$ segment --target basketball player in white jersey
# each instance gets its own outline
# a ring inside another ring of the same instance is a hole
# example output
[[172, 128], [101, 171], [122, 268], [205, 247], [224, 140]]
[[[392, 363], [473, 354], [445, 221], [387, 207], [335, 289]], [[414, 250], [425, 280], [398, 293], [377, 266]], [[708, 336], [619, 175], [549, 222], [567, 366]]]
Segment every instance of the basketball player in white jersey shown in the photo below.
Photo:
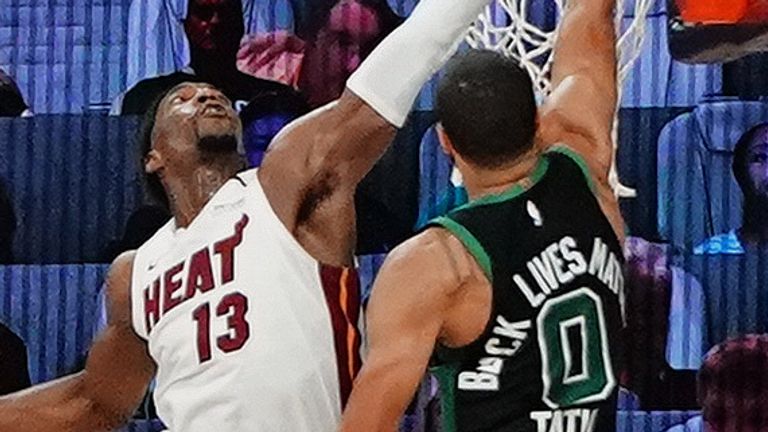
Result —
[[[109, 430], [129, 418], [156, 375], [155, 401], [161, 418], [173, 432], [332, 432], [338, 427], [345, 393], [340, 389], [343, 375], [354, 375], [355, 362], [338, 364], [332, 323], [338, 323], [322, 289], [318, 265], [351, 266], [355, 239], [353, 195], [359, 181], [368, 172], [403, 123], [422, 85], [453, 53], [469, 25], [489, 0], [423, 0], [406, 23], [387, 38], [352, 76], [341, 99], [291, 124], [274, 141], [261, 169], [238, 174], [244, 163], [239, 152], [241, 125], [228, 100], [215, 88], [202, 84], [182, 84], [171, 90], [159, 103], [149, 137], [151, 144], [145, 158], [146, 172], [158, 178], [168, 198], [174, 218], [137, 251], [122, 255], [113, 264], [107, 276], [109, 325], [92, 348], [84, 372], [0, 400], [0, 432], [89, 432]], [[346, 317], [343, 348], [352, 351], [356, 343], [351, 307], [342, 290], [334, 300]]]

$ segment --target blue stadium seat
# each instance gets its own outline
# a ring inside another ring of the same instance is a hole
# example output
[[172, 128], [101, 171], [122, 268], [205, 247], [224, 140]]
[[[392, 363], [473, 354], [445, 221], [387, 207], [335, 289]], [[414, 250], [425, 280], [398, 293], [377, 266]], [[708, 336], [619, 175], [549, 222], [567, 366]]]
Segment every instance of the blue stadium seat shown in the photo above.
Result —
[[684, 264], [687, 271], [699, 278], [706, 299], [707, 335], [703, 348], [705, 351], [728, 338], [751, 333], [759, 334], [768, 332], [768, 290], [766, 284], [768, 280], [768, 248], [763, 248], [755, 253], [748, 253], [744, 255], [726, 255], [686, 256]]
[[441, 148], [435, 126], [431, 126], [426, 132], [422, 138], [420, 146], [420, 186], [419, 209], [420, 216], [418, 225], [425, 223], [436, 211], [448, 191], [450, 184], [450, 179], [453, 166]]
[[665, 126], [658, 140], [658, 224], [661, 237], [689, 249], [710, 236], [722, 233], [739, 226], [741, 217], [741, 194], [731, 172], [732, 149], [742, 133], [758, 123], [768, 121], [768, 104], [757, 102], [721, 101], [701, 104], [693, 112], [680, 115]]
[[106, 265], [52, 265], [48, 266], [0, 266], [0, 321], [4, 323], [25, 341], [28, 351], [30, 376], [33, 383], [45, 382], [72, 372], [80, 365], [92, 341], [97, 308], [96, 298], [106, 271]]
[[[646, 35], [637, 63], [628, 76], [624, 84], [621, 106], [626, 108], [653, 107], [684, 107], [694, 105], [705, 96], [719, 93], [722, 86], [722, 68], [721, 64], [691, 65], [673, 60], [668, 49], [668, 20], [665, 1], [653, 1], [648, 15], [644, 20]], [[624, 1], [624, 18], [622, 22], [624, 28], [631, 24], [634, 13], [634, 1]]]
[[18, 222], [14, 250], [17, 263], [39, 264], [96, 262], [108, 241], [122, 234], [123, 226], [132, 209], [140, 202], [141, 194], [136, 145], [139, 121], [135, 118], [111, 118], [103, 116], [41, 116], [29, 119], [0, 119], [0, 175], [5, 181], [13, 200]]
[[690, 418], [700, 414], [699, 412], [677, 411], [619, 411], [617, 417], [617, 432], [662, 432], [673, 426], [684, 423]]
[[126, 432], [157, 432], [165, 430], [165, 428], [159, 420], [136, 420], [131, 422], [128, 426]]

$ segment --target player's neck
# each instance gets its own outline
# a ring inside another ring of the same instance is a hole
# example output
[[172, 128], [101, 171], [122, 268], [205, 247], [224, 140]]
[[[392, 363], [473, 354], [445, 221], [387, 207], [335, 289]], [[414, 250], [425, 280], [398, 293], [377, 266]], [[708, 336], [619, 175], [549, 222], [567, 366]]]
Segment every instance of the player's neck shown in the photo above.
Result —
[[462, 174], [465, 187], [470, 200], [475, 200], [488, 195], [493, 195], [503, 193], [518, 183], [527, 181], [529, 176], [537, 164], [539, 157], [538, 151], [532, 150], [519, 158], [512, 164], [506, 167], [495, 169], [485, 169], [467, 165], [459, 161], [457, 163]]
[[174, 176], [173, 180], [168, 180], [167, 185], [169, 192], [171, 210], [177, 227], [187, 228], [219, 189], [242, 168], [242, 163], [238, 160], [227, 160], [216, 162], [201, 166], [185, 175]]

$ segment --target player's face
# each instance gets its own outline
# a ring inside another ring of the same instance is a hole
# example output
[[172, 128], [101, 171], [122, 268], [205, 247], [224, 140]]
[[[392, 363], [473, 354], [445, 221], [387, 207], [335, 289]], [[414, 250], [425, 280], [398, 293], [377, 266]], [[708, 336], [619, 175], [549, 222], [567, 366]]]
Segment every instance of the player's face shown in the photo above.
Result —
[[237, 152], [241, 136], [241, 123], [228, 98], [218, 90], [208, 84], [185, 83], [173, 90], [164, 98], [159, 107], [155, 125], [155, 141], [154, 149], [167, 160], [175, 156], [189, 160], [197, 160], [199, 155], [212, 154], [229, 154]]
[[746, 169], [751, 191], [755, 197], [764, 203], [768, 203], [768, 133], [765, 133], [758, 139], [752, 142], [748, 151], [746, 161]]

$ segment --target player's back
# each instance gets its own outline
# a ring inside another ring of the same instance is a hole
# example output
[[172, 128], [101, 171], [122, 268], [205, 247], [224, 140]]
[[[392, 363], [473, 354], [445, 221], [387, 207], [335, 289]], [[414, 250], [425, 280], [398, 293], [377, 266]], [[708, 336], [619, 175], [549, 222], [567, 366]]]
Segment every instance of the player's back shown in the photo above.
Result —
[[463, 432], [560, 431], [578, 432], [615, 431], [619, 336], [622, 323], [623, 287], [623, 257], [620, 243], [591, 189], [590, 179], [580, 157], [566, 148], [558, 147], [543, 155], [534, 172], [530, 188], [517, 186], [502, 194], [479, 199], [436, 220], [432, 225], [448, 229], [461, 241], [483, 269], [492, 285], [492, 308], [489, 322], [483, 333], [474, 343], [459, 349], [438, 348], [436, 357], [440, 365], [437, 370], [443, 392], [445, 429]]
[[354, 274], [344, 279], [347, 284], [331, 295], [324, 289], [319, 265], [297, 242], [274, 214], [253, 170], [231, 179], [219, 190], [186, 229], [176, 229], [173, 220], [138, 250], [134, 263], [132, 287], [133, 326], [137, 334], [148, 341], [149, 353], [158, 365], [154, 397], [160, 417], [173, 432], [248, 431], [334, 431], [338, 425], [343, 402], [359, 363], [359, 335], [355, 328], [359, 305]]

